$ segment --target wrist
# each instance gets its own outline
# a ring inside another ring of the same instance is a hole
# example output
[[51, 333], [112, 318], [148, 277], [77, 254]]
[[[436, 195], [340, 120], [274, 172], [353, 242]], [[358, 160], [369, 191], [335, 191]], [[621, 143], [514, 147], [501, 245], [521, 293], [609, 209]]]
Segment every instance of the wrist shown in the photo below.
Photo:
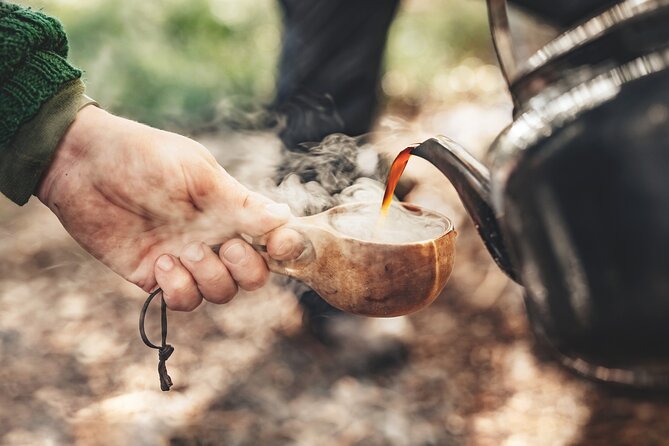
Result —
[[96, 128], [99, 128], [101, 119], [107, 114], [104, 110], [89, 104], [78, 110], [75, 118], [59, 141], [50, 163], [43, 175], [35, 194], [39, 200], [48, 206], [53, 201], [51, 196], [57, 181], [67, 176], [69, 172], [85, 155]]

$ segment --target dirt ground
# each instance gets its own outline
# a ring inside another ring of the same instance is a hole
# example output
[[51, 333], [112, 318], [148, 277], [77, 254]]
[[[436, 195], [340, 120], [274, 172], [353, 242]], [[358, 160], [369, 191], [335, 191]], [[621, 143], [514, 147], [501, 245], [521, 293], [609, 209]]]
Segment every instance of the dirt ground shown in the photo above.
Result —
[[[456, 222], [459, 235], [455, 270], [445, 290], [432, 306], [408, 317], [411, 328], [402, 335], [408, 354], [405, 362], [375, 365], [361, 348], [356, 354], [326, 347], [301, 329], [301, 310], [291, 289], [277, 279], [258, 292], [241, 294], [226, 306], [204, 305], [191, 314], [171, 313], [169, 342], [177, 348], [167, 365], [176, 387], [164, 394], [158, 387], [156, 351], [145, 348], [138, 336], [137, 321], [144, 294], [97, 263], [73, 242], [46, 208], [35, 201], [21, 209], [5, 200], [0, 202], [0, 443], [10, 445], [210, 445], [669, 445], [669, 400], [658, 396], [632, 395], [606, 389], [569, 374], [535, 346], [525, 317], [521, 291], [494, 266], [454, 196], [442, 179], [423, 166]], [[393, 134], [397, 141], [418, 140], [438, 130], [480, 151], [507, 121], [509, 108], [470, 105], [417, 117], [416, 122]], [[213, 134], [202, 137], [229, 169], [247, 181], [271, 169], [269, 161], [247, 158], [237, 147], [245, 139], [263, 145], [263, 135]], [[158, 317], [157, 312], [150, 314], [148, 331], [156, 338]]]

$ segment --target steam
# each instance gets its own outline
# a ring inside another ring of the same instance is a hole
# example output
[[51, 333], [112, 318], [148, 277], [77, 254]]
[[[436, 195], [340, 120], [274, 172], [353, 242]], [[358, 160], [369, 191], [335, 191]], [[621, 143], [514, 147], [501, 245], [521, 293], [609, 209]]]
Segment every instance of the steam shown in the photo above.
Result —
[[261, 187], [261, 191], [274, 200], [288, 204], [295, 215], [302, 216], [318, 213], [340, 204], [365, 201], [378, 201], [379, 206], [383, 195], [385, 177], [388, 170], [388, 161], [380, 157], [371, 144], [362, 142], [362, 138], [354, 138], [341, 134], [333, 134], [326, 137], [321, 143], [304, 145], [305, 152], [284, 151], [273, 184], [269, 179]]
[[434, 238], [443, 232], [445, 223], [440, 219], [431, 220], [425, 216], [418, 216], [397, 205], [393, 206], [387, 218], [389, 224], [383, 225], [379, 233], [377, 223], [387, 175], [392, 159], [380, 154], [380, 150], [370, 141], [372, 135], [352, 137], [337, 133], [326, 136], [320, 143], [304, 143], [299, 145], [300, 151], [286, 149], [278, 135], [282, 129], [280, 126], [265, 132], [246, 132], [234, 131], [224, 137], [219, 134], [211, 138], [200, 139], [215, 155], [221, 164], [236, 178], [249, 187], [278, 202], [287, 204], [295, 216], [313, 215], [343, 204], [366, 202], [375, 203], [356, 216], [338, 216], [335, 222], [338, 231], [353, 237], [368, 240], [402, 243]]
[[355, 208], [355, 212], [336, 214], [331, 218], [330, 223], [334, 229], [345, 235], [359, 239], [387, 243], [407, 243], [436, 238], [446, 230], [446, 225], [442, 219], [430, 214], [416, 214], [394, 203], [385, 219], [380, 218], [380, 209], [385, 187], [385, 181], [390, 161], [380, 156], [371, 143], [363, 142], [363, 138], [354, 138], [341, 134], [333, 134], [326, 137], [321, 143], [305, 145], [303, 153], [284, 150], [274, 182], [268, 179], [261, 191], [276, 201], [288, 204], [294, 214], [298, 216], [313, 215], [339, 205], [364, 202], [370, 205]]
[[354, 213], [347, 213], [335, 214], [330, 220], [332, 227], [340, 233], [357, 239], [392, 244], [410, 243], [434, 239], [438, 237], [446, 231], [447, 225], [444, 220], [434, 215], [422, 213], [414, 213], [397, 204], [391, 206], [386, 216], [379, 219], [379, 205], [375, 201], [366, 206], [356, 209]]

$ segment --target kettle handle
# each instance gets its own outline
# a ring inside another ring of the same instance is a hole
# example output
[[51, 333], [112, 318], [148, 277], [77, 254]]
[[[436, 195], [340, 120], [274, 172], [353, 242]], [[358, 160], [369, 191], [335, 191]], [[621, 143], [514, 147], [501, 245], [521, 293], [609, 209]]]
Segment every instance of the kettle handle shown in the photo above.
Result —
[[487, 0], [489, 22], [493, 43], [502, 72], [506, 81], [507, 85], [511, 85], [511, 80], [515, 77], [517, 70], [513, 48], [512, 36], [510, 30], [506, 6], [506, 0]]

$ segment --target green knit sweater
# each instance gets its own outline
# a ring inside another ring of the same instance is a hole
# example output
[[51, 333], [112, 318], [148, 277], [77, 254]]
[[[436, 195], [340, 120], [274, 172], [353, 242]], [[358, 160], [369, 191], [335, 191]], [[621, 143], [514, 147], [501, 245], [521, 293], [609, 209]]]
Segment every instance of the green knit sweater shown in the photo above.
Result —
[[42, 174], [48, 165], [58, 142], [73, 120], [79, 108], [86, 102], [83, 98], [83, 85], [80, 79], [82, 73], [67, 62], [68, 44], [63, 28], [57, 20], [35, 11], [0, 1], [0, 191], [18, 204], [25, 204], [37, 186]]

